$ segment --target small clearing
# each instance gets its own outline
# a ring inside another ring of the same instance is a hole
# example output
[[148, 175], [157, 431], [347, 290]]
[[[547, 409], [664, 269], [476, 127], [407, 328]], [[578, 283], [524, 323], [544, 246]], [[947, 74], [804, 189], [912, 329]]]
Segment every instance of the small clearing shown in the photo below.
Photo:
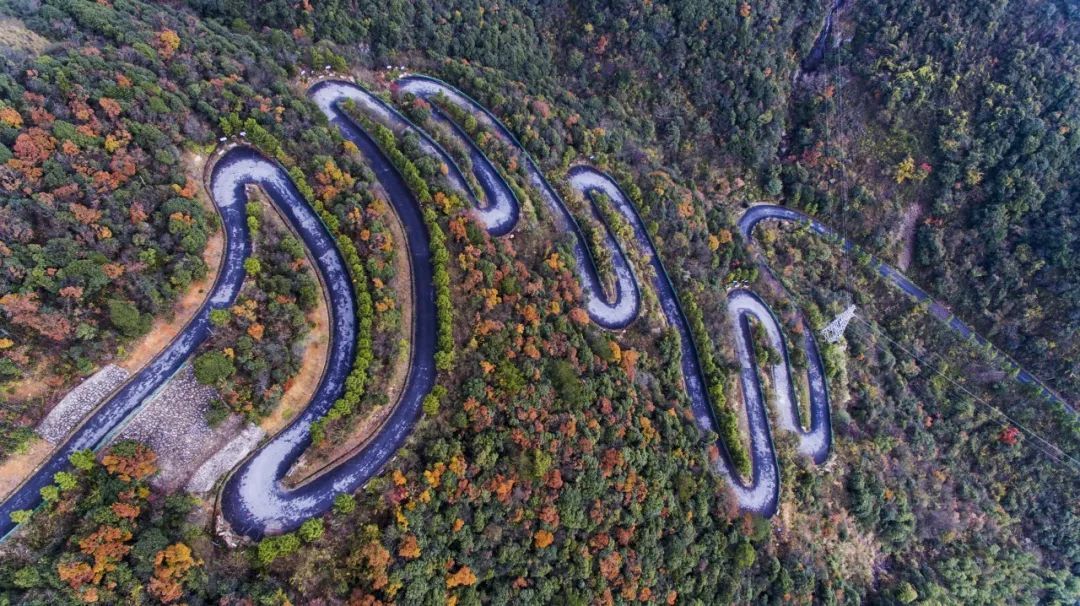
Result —
[[40, 438], [36, 438], [28, 444], [23, 452], [16, 453], [4, 460], [0, 466], [0, 500], [5, 499], [27, 477], [43, 463], [54, 449], [52, 444]]
[[0, 16], [0, 48], [20, 50], [35, 55], [40, 55], [51, 42], [47, 39], [26, 28], [22, 21], [16, 18]]
[[902, 218], [900, 231], [900, 235], [902, 246], [901, 254], [898, 260], [898, 266], [901, 271], [907, 271], [913, 258], [915, 246], [915, 237], [917, 222], [921, 215], [922, 209], [920, 204], [916, 203], [907, 208]]
[[[39, 404], [38, 413], [43, 410], [47, 410], [46, 402], [54, 401], [67, 391], [64, 387], [70, 387], [70, 383], [65, 381], [64, 377], [54, 374], [55, 360], [47, 355], [43, 355], [40, 361], [32, 368], [25, 372], [22, 378], [5, 386], [4, 390], [10, 402], [27, 403], [35, 400]], [[33, 408], [28, 409], [33, 413]]]

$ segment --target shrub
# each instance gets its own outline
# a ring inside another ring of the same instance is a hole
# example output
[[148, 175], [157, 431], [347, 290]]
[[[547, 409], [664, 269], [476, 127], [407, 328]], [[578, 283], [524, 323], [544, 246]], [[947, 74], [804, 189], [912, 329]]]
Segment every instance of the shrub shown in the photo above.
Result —
[[151, 323], [150, 315], [142, 315], [134, 305], [126, 301], [114, 299], [108, 302], [109, 315], [110, 321], [124, 336], [131, 338], [137, 337], [148, 331]]
[[336, 514], [341, 515], [352, 513], [356, 508], [357, 503], [355, 497], [350, 494], [343, 493], [336, 496], [333, 503], [333, 510]]
[[74, 452], [69, 456], [69, 460], [74, 467], [82, 471], [88, 471], [94, 468], [96, 464], [96, 457], [92, 450], [87, 449]]
[[312, 518], [305, 521], [300, 527], [298, 531], [299, 536], [305, 543], [311, 543], [322, 537], [324, 533], [324, 524], [321, 518]]
[[244, 267], [246, 274], [250, 277], [255, 277], [261, 272], [261, 263], [257, 258], [249, 257], [244, 262]]
[[266, 566], [272, 563], [279, 557], [290, 555], [298, 550], [302, 544], [296, 534], [289, 533], [281, 535], [264, 538], [258, 545], [257, 550], [257, 558], [260, 564]]
[[209, 318], [212, 324], [217, 327], [223, 327], [227, 325], [231, 318], [231, 313], [225, 309], [215, 309], [210, 311]]
[[211, 351], [200, 355], [195, 359], [194, 366], [195, 377], [201, 383], [207, 385], [214, 385], [227, 378], [235, 372], [235, 366], [232, 360], [222, 352], [218, 351]]
[[33, 514], [33, 510], [16, 510], [11, 513], [10, 516], [11, 521], [16, 524], [22, 524], [28, 522]]

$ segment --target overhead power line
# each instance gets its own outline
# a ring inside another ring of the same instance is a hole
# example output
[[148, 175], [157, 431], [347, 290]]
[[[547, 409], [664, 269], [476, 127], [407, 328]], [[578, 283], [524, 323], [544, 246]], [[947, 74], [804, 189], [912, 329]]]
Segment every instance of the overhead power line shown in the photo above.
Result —
[[[1013, 426], [1050, 448], [1055, 453], [1067, 461], [1074, 470], [1080, 471], [1080, 461], [1066, 452], [1052, 441], [1014, 418], [968, 388], [937, 368], [917, 353], [891, 337], [873, 323], [855, 314], [854, 319], [867, 326], [874, 334], [888, 341], [895, 346], [947, 381], [953, 387], [959, 390], [986, 408], [1008, 422], [1002, 422], [1003, 426]], [[1062, 463], [1061, 459], [1044, 450], [1055, 462]], [[874, 344], [881, 348], [879, 343]]]
[[[1035, 447], [1057, 463], [1066, 463], [1076, 471], [1080, 471], [1080, 460], [1068, 454], [1050, 440], [1028, 427], [950, 377], [916, 353], [890, 337], [872, 323], [855, 314], [854, 319], [859, 320], [873, 331], [944, 378], [955, 388], [960, 390], [978, 403], [1008, 422], [1000, 421], [1005, 427], [1010, 424], [1036, 440]], [[831, 107], [825, 111], [825, 133], [827, 146], [831, 149], [834, 143], [832, 125], [839, 127], [842, 116], [842, 99], [838, 78], [841, 65], [839, 52], [834, 52], [839, 48], [841, 39], [840, 29], [835, 23], [835, 13], [833, 13], [832, 36], [834, 41], [832, 49], [822, 49], [827, 53], [833, 49], [833, 68], [828, 70], [828, 82], [832, 85]], [[847, 207], [849, 187], [846, 165], [846, 153], [840, 144], [836, 148], [840, 156], [839, 170], [840, 176], [840, 217], [842, 233], [847, 234]], [[797, 296], [781, 280], [781, 284], [787, 293], [798, 301], [802, 299]], [[931, 353], [944, 363], [945, 359], [939, 354]], [[1038, 442], [1046, 445], [1050, 450], [1043, 449]], [[881, 348], [881, 344], [875, 341], [875, 345]], [[827, 59], [823, 64], [828, 65]]]
[[[1013, 426], [1034, 440], [1031, 444], [1055, 463], [1071, 467], [1074, 472], [1080, 472], [1080, 460], [1066, 452], [1050, 439], [1019, 421], [940, 370], [937, 366], [909, 348], [891, 337], [873, 323], [855, 313], [852, 318], [867, 326], [875, 334], [886, 340], [916, 360], [922, 366], [941, 376], [955, 389], [962, 392], [982, 406], [995, 413], [997, 422], [1004, 427]], [[795, 292], [777, 275], [777, 281], [790, 299], [803, 308], [809, 308], [810, 301]], [[884, 351], [888, 351], [878, 340], [869, 340], [869, 335], [849, 330], [847, 334], [858, 334], [870, 344]], [[948, 363], [942, 355], [931, 353], [944, 363]], [[846, 279], [844, 284], [849, 288], [854, 288]], [[1049, 449], [1042, 447], [1044, 443]]]

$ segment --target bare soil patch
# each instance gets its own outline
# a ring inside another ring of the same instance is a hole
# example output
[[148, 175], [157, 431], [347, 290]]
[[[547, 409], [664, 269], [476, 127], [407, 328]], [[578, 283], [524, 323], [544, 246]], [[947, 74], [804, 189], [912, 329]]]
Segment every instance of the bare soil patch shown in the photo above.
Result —
[[26, 477], [39, 467], [53, 450], [53, 445], [41, 438], [35, 438], [28, 446], [24, 452], [16, 454], [4, 460], [0, 466], [0, 499], [6, 498], [22, 481]]
[[898, 260], [898, 266], [901, 271], [907, 271], [909, 267], [913, 257], [915, 246], [915, 237], [917, 222], [922, 210], [921, 205], [916, 203], [911, 205], [906, 209], [902, 218], [900, 233], [902, 248], [900, 256]]
[[41, 411], [43, 412], [45, 402], [57, 400], [66, 389], [70, 382], [63, 377], [53, 374], [54, 364], [49, 356], [43, 356], [40, 362], [21, 379], [8, 385], [5, 390], [11, 402], [27, 403], [36, 400], [41, 404]]

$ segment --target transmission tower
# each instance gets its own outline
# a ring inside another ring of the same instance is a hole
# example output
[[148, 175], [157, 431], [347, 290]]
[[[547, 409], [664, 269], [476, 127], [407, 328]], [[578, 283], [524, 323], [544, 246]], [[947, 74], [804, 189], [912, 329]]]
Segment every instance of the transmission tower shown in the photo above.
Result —
[[830, 343], [835, 343], [842, 337], [850, 321], [855, 314], [856, 306], [852, 304], [835, 317], [821, 332], [824, 339]]

